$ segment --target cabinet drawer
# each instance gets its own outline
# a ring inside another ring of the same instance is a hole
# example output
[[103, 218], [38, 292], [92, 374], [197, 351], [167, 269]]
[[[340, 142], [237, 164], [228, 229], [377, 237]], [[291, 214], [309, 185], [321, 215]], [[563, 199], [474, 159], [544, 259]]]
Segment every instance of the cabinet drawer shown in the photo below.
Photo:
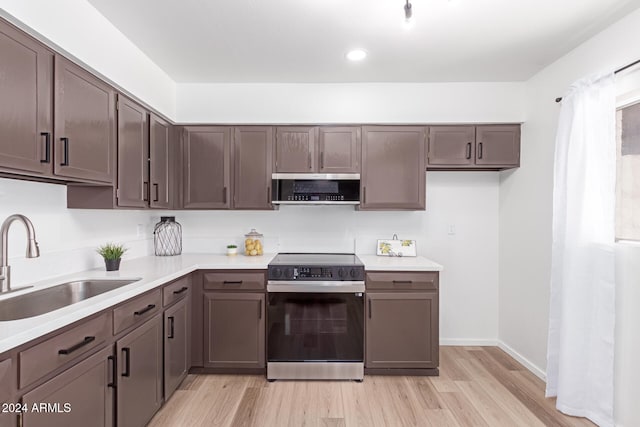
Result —
[[191, 291], [190, 284], [190, 276], [186, 276], [166, 285], [163, 289], [163, 305], [167, 306], [189, 295]]
[[376, 289], [377, 290], [437, 290], [438, 286], [439, 272], [396, 272], [390, 271], [388, 272], [367, 272], [365, 278], [365, 283], [368, 290]]
[[110, 313], [105, 313], [73, 328], [19, 353], [20, 387], [22, 388], [30, 384], [61, 366], [73, 360], [95, 348], [102, 346], [111, 335], [110, 326]]
[[254, 272], [240, 271], [213, 272], [203, 273], [203, 289], [208, 290], [260, 290], [265, 288], [266, 274], [264, 270]]
[[159, 289], [135, 298], [128, 302], [118, 307], [113, 310], [113, 331], [114, 335], [119, 333], [132, 326], [143, 322], [147, 320], [157, 313], [158, 313], [161, 307], [161, 291]]

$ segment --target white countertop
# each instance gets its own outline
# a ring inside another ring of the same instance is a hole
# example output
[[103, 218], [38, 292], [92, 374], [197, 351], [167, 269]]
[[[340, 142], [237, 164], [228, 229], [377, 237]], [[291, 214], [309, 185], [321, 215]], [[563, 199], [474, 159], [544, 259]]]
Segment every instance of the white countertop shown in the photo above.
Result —
[[[34, 283], [35, 289], [41, 289], [70, 281], [82, 279], [141, 279], [133, 283], [46, 314], [25, 319], [10, 321], [0, 321], [0, 353], [4, 352], [87, 317], [197, 270], [204, 269], [265, 269], [276, 254], [267, 254], [259, 257], [233, 256], [206, 254], [184, 254], [179, 256], [165, 257], [150, 256], [122, 261], [119, 271], [107, 272], [102, 267]], [[379, 257], [375, 255], [358, 255], [368, 270], [442, 271], [442, 266], [423, 257]], [[26, 290], [0, 296], [1, 300], [33, 291], [34, 287]]]
[[412, 257], [391, 257], [372, 255], [358, 255], [358, 257], [363, 263], [365, 267], [365, 270], [374, 271], [443, 271], [443, 266], [422, 256]]
[[[142, 279], [131, 284], [42, 315], [13, 321], [0, 321], [0, 353], [4, 352], [96, 313], [197, 270], [202, 269], [265, 269], [275, 254], [266, 254], [259, 257], [233, 256], [205, 254], [184, 254], [179, 256], [165, 257], [150, 256], [122, 261], [119, 271], [107, 272], [102, 267], [34, 283], [35, 289], [41, 289], [70, 281], [82, 279]], [[34, 288], [1, 296], [0, 300], [31, 292]]]

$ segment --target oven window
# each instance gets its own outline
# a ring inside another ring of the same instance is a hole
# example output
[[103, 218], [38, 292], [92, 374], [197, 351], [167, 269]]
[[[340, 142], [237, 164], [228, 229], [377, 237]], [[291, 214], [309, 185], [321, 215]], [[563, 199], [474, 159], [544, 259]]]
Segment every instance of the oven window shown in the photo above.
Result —
[[268, 349], [268, 360], [272, 362], [323, 361], [358, 362], [363, 361], [364, 327], [364, 301], [363, 294], [335, 293], [270, 293], [268, 297], [268, 311], [267, 315], [268, 327], [267, 345]]

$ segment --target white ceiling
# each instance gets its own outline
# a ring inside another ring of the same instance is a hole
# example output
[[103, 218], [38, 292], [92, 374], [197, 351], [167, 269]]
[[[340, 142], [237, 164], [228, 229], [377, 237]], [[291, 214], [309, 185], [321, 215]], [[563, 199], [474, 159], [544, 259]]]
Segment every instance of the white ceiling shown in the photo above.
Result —
[[[640, 0], [412, 0], [415, 23], [408, 31], [404, 25], [403, 0], [88, 0], [176, 82], [433, 82], [456, 81], [523, 81], [608, 25], [640, 6]], [[347, 51], [356, 47], [368, 50], [368, 59], [358, 63], [350, 63], [343, 57]]]

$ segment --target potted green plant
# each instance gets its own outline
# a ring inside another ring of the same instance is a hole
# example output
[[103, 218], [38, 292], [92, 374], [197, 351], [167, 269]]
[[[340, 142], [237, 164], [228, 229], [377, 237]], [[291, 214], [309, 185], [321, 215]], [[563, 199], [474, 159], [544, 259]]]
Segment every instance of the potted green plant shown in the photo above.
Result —
[[229, 245], [227, 245], [227, 254], [228, 256], [232, 256], [237, 254], [237, 245], [231, 244]]
[[124, 245], [111, 243], [107, 243], [97, 248], [97, 253], [101, 255], [105, 261], [106, 271], [115, 271], [119, 270], [120, 263], [122, 256], [127, 250]]

